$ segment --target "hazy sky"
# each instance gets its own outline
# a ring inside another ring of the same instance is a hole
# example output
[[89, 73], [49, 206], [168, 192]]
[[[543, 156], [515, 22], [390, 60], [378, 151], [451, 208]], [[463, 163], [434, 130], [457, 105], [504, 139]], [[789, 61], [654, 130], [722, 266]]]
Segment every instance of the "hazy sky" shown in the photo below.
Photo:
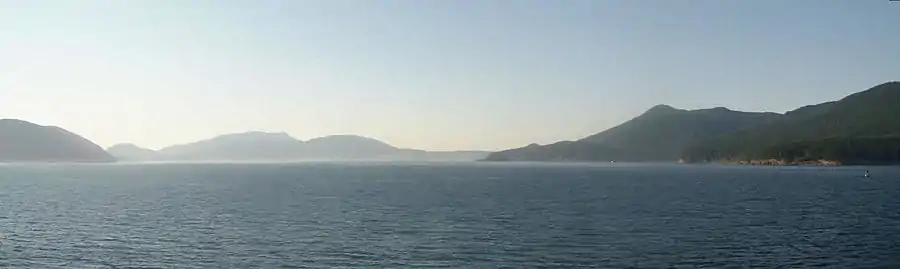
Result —
[[634, 117], [655, 104], [663, 103], [682, 108], [725, 106], [739, 110], [783, 112], [798, 106], [836, 99], [889, 80], [900, 80], [900, 3], [883, 0], [539, 0], [416, 0], [228, 1], [220, 0], [76, 1], [0, 1], [0, 118], [18, 118], [41, 124], [61, 126], [105, 146], [127, 141], [152, 148], [249, 130], [284, 131], [302, 140], [329, 134], [357, 134], [380, 139], [397, 146], [427, 149], [497, 149], [581, 138]]

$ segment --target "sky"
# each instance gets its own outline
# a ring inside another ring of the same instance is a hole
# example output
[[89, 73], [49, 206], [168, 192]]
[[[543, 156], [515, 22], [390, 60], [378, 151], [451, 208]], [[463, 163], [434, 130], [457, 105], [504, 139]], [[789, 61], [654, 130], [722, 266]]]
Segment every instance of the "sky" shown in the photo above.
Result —
[[435, 150], [493, 150], [578, 139], [626, 121], [658, 103], [688, 109], [724, 106], [735, 110], [784, 112], [800, 106], [834, 100], [887, 81], [900, 80], [900, 3], [883, 0], [617, 0], [448, 0], [438, 1], [402, 0], [193, 0], [102, 1], [98, 0], [20, 1], [0, 0], [0, 118], [15, 118], [65, 128], [104, 146], [127, 142], [154, 149], [209, 138], [221, 134], [251, 131], [286, 132], [302, 140], [333, 134], [355, 134], [375, 138], [399, 147]]

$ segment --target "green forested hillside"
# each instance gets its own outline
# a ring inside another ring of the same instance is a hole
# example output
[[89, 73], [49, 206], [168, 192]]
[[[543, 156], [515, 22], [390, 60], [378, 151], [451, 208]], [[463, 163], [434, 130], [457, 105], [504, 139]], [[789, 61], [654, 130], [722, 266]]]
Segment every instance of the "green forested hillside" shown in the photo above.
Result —
[[685, 151], [682, 157], [688, 162], [698, 162], [728, 159], [748, 159], [779, 158], [792, 159], [817, 157], [850, 162], [890, 162], [889, 149], [896, 141], [896, 135], [900, 133], [900, 82], [889, 82], [846, 97], [838, 101], [803, 108], [787, 113], [778, 120], [732, 133], [704, 142]]
[[489, 161], [660, 161], [675, 161], [686, 148], [719, 135], [776, 119], [780, 115], [773, 113], [754, 113], [733, 111], [725, 108], [719, 108], [695, 110], [682, 110], [659, 104], [635, 118], [612, 128], [577, 141], [566, 141], [543, 146], [535, 145], [493, 153], [485, 159]]
[[784, 114], [739, 112], [720, 107], [711, 109], [683, 110], [663, 105], [655, 106], [639, 116], [620, 125], [576, 141], [566, 141], [542, 146], [534, 144], [526, 147], [492, 153], [485, 160], [493, 161], [673, 161], [698, 162], [773, 159], [789, 162], [797, 162], [807, 160], [832, 160], [844, 163], [897, 163], [900, 158], [898, 139], [900, 135], [900, 82], [888, 82], [846, 97], [840, 100], [802, 107]]
[[881, 137], [860, 137], [850, 138], [846, 137], [804, 141], [781, 144], [767, 148], [764, 152], [765, 156], [789, 162], [802, 162], [820, 160], [834, 160], [844, 164], [893, 164], [900, 163], [900, 136], [883, 136]]

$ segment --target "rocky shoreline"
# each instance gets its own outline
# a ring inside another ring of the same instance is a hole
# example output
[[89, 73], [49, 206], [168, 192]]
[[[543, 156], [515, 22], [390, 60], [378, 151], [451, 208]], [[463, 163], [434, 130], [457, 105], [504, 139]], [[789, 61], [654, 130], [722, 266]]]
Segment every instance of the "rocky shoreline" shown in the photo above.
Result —
[[840, 161], [832, 160], [816, 160], [794, 161], [790, 161], [775, 159], [762, 159], [760, 160], [744, 160], [733, 162], [733, 164], [750, 165], [756, 165], [779, 166], [838, 166], [843, 164]]
[[[836, 160], [823, 160], [825, 159], [815, 160], [791, 161], [777, 159], [756, 159], [752, 160], [724, 160], [714, 161], [714, 163], [733, 165], [747, 165], [770, 166], [839, 166], [843, 165], [840, 161]], [[679, 163], [687, 163], [683, 160], [679, 160]]]

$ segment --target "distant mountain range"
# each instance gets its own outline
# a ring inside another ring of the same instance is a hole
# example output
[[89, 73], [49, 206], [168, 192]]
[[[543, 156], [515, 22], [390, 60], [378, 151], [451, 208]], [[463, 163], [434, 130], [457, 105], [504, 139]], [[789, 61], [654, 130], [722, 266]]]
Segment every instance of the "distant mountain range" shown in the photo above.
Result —
[[479, 151], [450, 151], [438, 152], [398, 148], [374, 139], [355, 135], [333, 135], [302, 141], [283, 133], [250, 132], [224, 135], [192, 143], [170, 146], [156, 151], [129, 144], [119, 144], [105, 150], [85, 138], [55, 126], [43, 126], [21, 120], [9, 119], [0, 120], [0, 162], [96, 162], [133, 161], [280, 161], [303, 160], [382, 160], [469, 161], [481, 159], [485, 161], [582, 161], [679, 162], [694, 163], [715, 162], [765, 164], [900, 164], [900, 82], [888, 82], [835, 101], [802, 107], [784, 114], [734, 111], [723, 107], [694, 110], [683, 110], [664, 105], [655, 106], [633, 119], [607, 130], [573, 141], [564, 141], [546, 145], [533, 144], [520, 148], [491, 153]]
[[52, 126], [43, 126], [16, 119], [1, 119], [0, 124], [0, 162], [100, 162], [133, 161], [282, 161], [305, 160], [355, 160], [388, 161], [473, 161], [484, 158], [489, 152], [485, 151], [431, 151], [397, 148], [379, 140], [355, 135], [333, 135], [302, 141], [294, 138], [285, 133], [250, 132], [224, 135], [192, 143], [170, 146], [157, 151], [139, 147], [133, 144], [118, 144], [105, 150], [87, 139], [58, 127]]
[[784, 164], [808, 162], [855, 163], [900, 163], [900, 82], [888, 82], [836, 101], [803, 107], [783, 114], [733, 111], [723, 107], [697, 110], [682, 110], [663, 105], [655, 106], [636, 118], [604, 131], [576, 141], [565, 141], [542, 146], [535, 144], [490, 154], [484, 161], [607, 161], [720, 162], [773, 163]]
[[474, 161], [485, 157], [489, 153], [484, 151], [429, 151], [397, 148], [379, 140], [355, 135], [335, 135], [316, 138], [305, 141], [296, 139], [285, 133], [248, 132], [244, 133], [229, 134], [191, 143], [171, 146], [155, 151], [130, 144], [118, 144], [106, 150], [121, 161], [278, 161], [301, 160], [348, 160], [423, 161]]

